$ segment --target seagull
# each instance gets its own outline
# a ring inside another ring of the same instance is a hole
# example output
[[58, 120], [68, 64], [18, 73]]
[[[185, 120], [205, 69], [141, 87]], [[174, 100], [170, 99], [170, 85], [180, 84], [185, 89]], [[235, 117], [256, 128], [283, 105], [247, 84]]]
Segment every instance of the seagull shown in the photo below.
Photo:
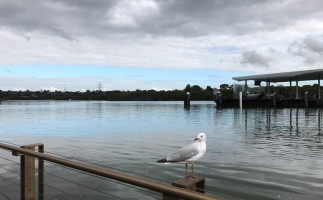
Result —
[[186, 165], [186, 169], [185, 173], [186, 177], [188, 177], [187, 170], [187, 166], [188, 164], [192, 164], [192, 172], [191, 177], [195, 177], [194, 174], [194, 162], [201, 158], [205, 153], [206, 151], [206, 134], [204, 133], [199, 133], [195, 139], [194, 138], [194, 142], [188, 145], [183, 147], [176, 152], [163, 159], [156, 161], [159, 163], [185, 163]]

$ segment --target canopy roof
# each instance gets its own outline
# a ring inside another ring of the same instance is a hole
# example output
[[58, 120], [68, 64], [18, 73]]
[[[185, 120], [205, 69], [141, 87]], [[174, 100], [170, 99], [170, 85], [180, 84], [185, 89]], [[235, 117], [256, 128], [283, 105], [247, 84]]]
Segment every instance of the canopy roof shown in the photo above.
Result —
[[254, 75], [249, 76], [233, 77], [232, 78], [233, 80], [240, 81], [251, 80], [260, 81], [279, 82], [283, 82], [296, 81], [296, 80], [300, 81], [311, 80], [315, 80], [322, 79], [323, 77], [323, 69], [315, 69], [313, 70], [294, 71], [292, 72], [274, 73], [270, 74]]

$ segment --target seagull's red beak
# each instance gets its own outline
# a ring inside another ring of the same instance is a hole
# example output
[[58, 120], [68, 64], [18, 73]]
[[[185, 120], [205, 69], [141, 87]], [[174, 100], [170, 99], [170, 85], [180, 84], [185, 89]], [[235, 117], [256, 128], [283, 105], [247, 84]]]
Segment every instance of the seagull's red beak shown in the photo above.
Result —
[[194, 141], [199, 140], [199, 138], [195, 138]]

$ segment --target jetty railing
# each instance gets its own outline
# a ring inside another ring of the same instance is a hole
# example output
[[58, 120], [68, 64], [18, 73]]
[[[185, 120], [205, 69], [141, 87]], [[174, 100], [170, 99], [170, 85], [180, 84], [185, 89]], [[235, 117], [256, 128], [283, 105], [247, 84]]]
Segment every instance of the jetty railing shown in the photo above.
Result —
[[[44, 144], [38, 144], [26, 145], [19, 147], [0, 142], [0, 148], [11, 151], [12, 155], [21, 157], [20, 167], [21, 173], [21, 200], [35, 200], [35, 184], [34, 180], [35, 168], [34, 158], [38, 158], [38, 199], [40, 200], [44, 199], [44, 161], [46, 161], [77, 170], [102, 177], [115, 180], [124, 183], [161, 193], [164, 200], [186, 199], [191, 200], [219, 200], [218, 198], [200, 193], [180, 188], [149, 180], [109, 170], [103, 168], [82, 163], [50, 155], [44, 153]], [[34, 151], [36, 146], [38, 146], [38, 152]]]

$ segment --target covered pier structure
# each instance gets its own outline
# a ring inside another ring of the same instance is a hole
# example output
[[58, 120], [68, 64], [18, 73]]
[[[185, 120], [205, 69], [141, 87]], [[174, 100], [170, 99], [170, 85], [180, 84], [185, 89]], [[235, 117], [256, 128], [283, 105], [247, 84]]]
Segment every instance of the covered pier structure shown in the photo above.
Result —
[[[276, 73], [256, 75], [245, 76], [237, 77], [232, 77], [233, 80], [245, 82], [244, 87], [243, 98], [244, 104], [248, 107], [252, 107], [256, 106], [261, 107], [275, 106], [288, 107], [323, 107], [323, 102], [321, 99], [321, 92], [320, 81], [323, 77], [323, 69], [315, 69], [311, 70], [295, 71], [290, 72]], [[317, 81], [318, 85], [318, 90], [315, 98], [310, 99], [306, 93], [300, 97], [299, 92], [299, 81]], [[270, 83], [279, 83], [282, 82], [289, 82], [289, 89], [290, 87], [289, 97], [278, 97], [275, 93], [271, 93], [270, 88]], [[254, 94], [249, 94], [248, 89], [247, 81], [254, 81], [254, 86], [260, 86], [262, 81], [266, 83], [265, 91], [265, 95], [261, 98], [249, 98]], [[226, 105], [230, 107], [234, 107], [239, 104], [234, 101], [239, 101], [236, 99], [228, 100], [228, 101], [221, 99], [221, 101], [215, 101], [220, 105]], [[295, 95], [293, 95], [292, 90], [292, 84], [294, 81], [296, 84], [295, 91]]]

